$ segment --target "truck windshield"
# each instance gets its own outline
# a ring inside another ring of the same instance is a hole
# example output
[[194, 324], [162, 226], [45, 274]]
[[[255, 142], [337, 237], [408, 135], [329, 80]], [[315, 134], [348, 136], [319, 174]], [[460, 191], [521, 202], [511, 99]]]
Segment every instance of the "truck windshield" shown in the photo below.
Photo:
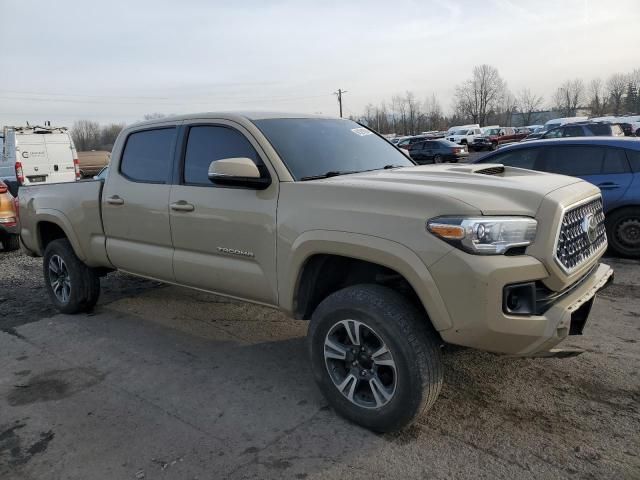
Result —
[[286, 165], [295, 180], [323, 175], [329, 172], [357, 172], [380, 169], [391, 166], [415, 166], [410, 159], [390, 144], [367, 129], [350, 120], [305, 118], [280, 118], [256, 120], [252, 121], [265, 135]]

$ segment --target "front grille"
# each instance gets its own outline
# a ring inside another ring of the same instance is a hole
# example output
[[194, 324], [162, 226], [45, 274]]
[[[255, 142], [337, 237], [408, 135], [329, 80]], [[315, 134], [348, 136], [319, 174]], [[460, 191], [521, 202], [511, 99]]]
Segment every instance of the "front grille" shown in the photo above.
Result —
[[574, 270], [585, 262], [601, 249], [606, 242], [606, 235], [602, 199], [599, 197], [584, 204], [571, 208], [565, 212], [560, 229], [556, 250], [556, 259], [567, 272]]

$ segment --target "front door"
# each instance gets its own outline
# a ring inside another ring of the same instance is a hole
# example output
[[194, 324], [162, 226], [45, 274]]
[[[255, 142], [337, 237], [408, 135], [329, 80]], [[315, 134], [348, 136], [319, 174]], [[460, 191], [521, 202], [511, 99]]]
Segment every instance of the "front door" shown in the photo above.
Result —
[[216, 123], [186, 123], [184, 129], [184, 151], [177, 183], [171, 190], [169, 203], [171, 228], [174, 250], [174, 272], [178, 283], [244, 299], [270, 304], [277, 304], [276, 265], [276, 213], [278, 194], [278, 182], [274, 181], [266, 190], [218, 186], [210, 182], [207, 175], [210, 162], [224, 158], [247, 157], [253, 160], [263, 174], [275, 179], [275, 174], [258, 145], [248, 132], [232, 122], [221, 121]]
[[171, 187], [170, 183], [173, 158], [177, 135], [176, 126], [165, 126], [131, 133], [127, 138], [119, 163], [111, 165], [108, 179], [105, 184], [102, 196], [103, 223], [106, 237], [106, 248], [109, 259], [119, 269], [144, 276], [166, 281], [174, 281], [173, 268], [173, 248], [170, 230], [168, 207]]

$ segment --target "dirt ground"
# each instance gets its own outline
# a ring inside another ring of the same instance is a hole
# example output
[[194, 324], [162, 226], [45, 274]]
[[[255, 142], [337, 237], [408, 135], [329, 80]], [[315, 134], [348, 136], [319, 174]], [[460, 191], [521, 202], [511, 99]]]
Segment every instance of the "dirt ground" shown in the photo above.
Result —
[[103, 294], [95, 313], [75, 316], [55, 315], [42, 285], [41, 260], [0, 251], [0, 431], [0, 479], [239, 478], [524, 478], [639, 479], [640, 471], [640, 262], [606, 258], [616, 271], [615, 283], [598, 297], [583, 336], [572, 337], [564, 345], [585, 349], [585, 354], [569, 359], [510, 359], [470, 350], [452, 350], [445, 353], [445, 385], [436, 406], [408, 430], [392, 435], [376, 435], [341, 419], [329, 408], [311, 380], [303, 341], [307, 323], [289, 319], [275, 311], [115, 273], [102, 280]]

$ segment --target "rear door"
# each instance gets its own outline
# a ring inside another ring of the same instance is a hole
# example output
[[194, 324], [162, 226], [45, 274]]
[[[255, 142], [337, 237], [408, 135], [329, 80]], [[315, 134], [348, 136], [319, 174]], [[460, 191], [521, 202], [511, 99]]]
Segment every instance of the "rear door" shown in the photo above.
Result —
[[76, 180], [74, 161], [74, 147], [69, 133], [52, 133], [43, 135], [47, 156], [49, 175], [46, 183], [71, 182]]
[[612, 207], [624, 194], [631, 183], [632, 176], [628, 161], [623, 149], [602, 146], [582, 145], [547, 146], [544, 156], [544, 162], [543, 171], [579, 177], [599, 187], [602, 191], [603, 201], [606, 210]]
[[112, 165], [102, 194], [102, 211], [108, 257], [113, 264], [120, 269], [143, 276], [170, 282], [175, 280], [173, 272], [173, 249], [169, 219], [169, 196], [171, 188], [171, 175], [177, 135], [177, 128], [175, 124], [165, 124], [142, 130], [134, 131], [127, 136], [121, 151], [115, 151]]
[[44, 183], [48, 181], [50, 170], [45, 142], [43, 134], [28, 133], [16, 132], [15, 139], [16, 159], [16, 163], [21, 164], [24, 177], [24, 185], [39, 183]]

